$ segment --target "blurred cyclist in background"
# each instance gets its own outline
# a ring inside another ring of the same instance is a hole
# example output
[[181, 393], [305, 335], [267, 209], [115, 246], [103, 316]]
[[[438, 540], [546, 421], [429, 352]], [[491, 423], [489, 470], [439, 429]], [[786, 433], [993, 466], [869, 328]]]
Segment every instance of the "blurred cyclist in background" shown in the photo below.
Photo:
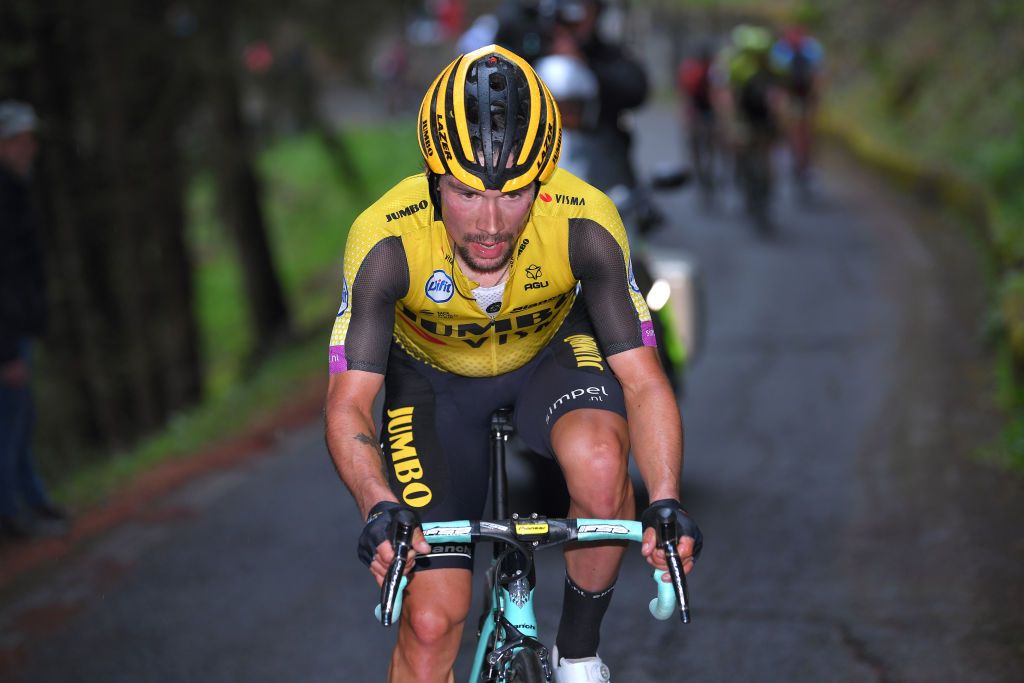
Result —
[[677, 88], [683, 99], [683, 107], [687, 134], [686, 139], [691, 162], [705, 205], [713, 202], [715, 168], [716, 126], [715, 111], [712, 93], [712, 70], [714, 62], [714, 53], [711, 44], [702, 44], [694, 54], [681, 62], [677, 74]]
[[720, 69], [719, 80], [726, 83], [717, 102], [727, 112], [730, 123], [729, 138], [735, 155], [736, 177], [747, 210], [759, 230], [766, 233], [771, 227], [769, 212], [773, 181], [771, 154], [779, 135], [782, 97], [780, 77], [772, 68], [771, 51], [774, 42], [771, 32], [764, 27], [742, 24], [735, 27], [731, 33], [731, 43], [722, 55], [716, 69]]
[[821, 87], [821, 77], [824, 51], [820, 43], [798, 26], [791, 26], [784, 31], [783, 35], [773, 46], [771, 56], [774, 69], [780, 74], [789, 97], [793, 119], [789, 139], [793, 162], [794, 178], [802, 189], [806, 189], [807, 176], [812, 160], [814, 116]]

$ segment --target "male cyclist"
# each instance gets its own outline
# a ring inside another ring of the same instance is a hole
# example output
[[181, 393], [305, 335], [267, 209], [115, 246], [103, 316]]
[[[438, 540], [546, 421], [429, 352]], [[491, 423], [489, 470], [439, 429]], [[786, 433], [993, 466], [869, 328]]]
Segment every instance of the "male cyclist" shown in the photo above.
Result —
[[[700, 545], [700, 532], [678, 503], [683, 439], [677, 406], [654, 350], [648, 310], [633, 281], [624, 229], [609, 198], [558, 167], [561, 119], [550, 93], [526, 61], [504, 48], [488, 46], [457, 58], [433, 81], [421, 105], [418, 133], [427, 171], [401, 181], [355, 220], [347, 240], [340, 307], [331, 340], [325, 436], [336, 467], [367, 522], [360, 539], [359, 554], [380, 584], [394, 554], [385, 532], [397, 509], [410, 508], [421, 521], [480, 518], [487, 494], [489, 417], [496, 408], [514, 405], [517, 431], [531, 449], [555, 457], [566, 476], [572, 517], [631, 518], [635, 508], [626, 461], [631, 448], [653, 502], [642, 518], [649, 524], [658, 511], [671, 509], [685, 537], [678, 546], [687, 572]], [[388, 679], [392, 681], [449, 681], [470, 603], [472, 547], [427, 545], [417, 529], [415, 572], [409, 582]], [[597, 656], [599, 629], [625, 549], [619, 544], [567, 549], [565, 600], [554, 656], [556, 682], [608, 680], [608, 670]], [[647, 528], [641, 552], [654, 567], [667, 567], [652, 530]], [[386, 391], [379, 440], [371, 407], [380, 388]]]
[[769, 229], [768, 206], [771, 198], [772, 178], [771, 153], [779, 134], [780, 86], [778, 74], [773, 70], [770, 55], [772, 44], [771, 32], [762, 27], [743, 24], [734, 28], [731, 34], [731, 44], [722, 58], [728, 89], [718, 101], [730, 113], [733, 125], [731, 135], [736, 161], [736, 175], [745, 199], [746, 208], [760, 228]]
[[824, 51], [820, 43], [798, 26], [789, 26], [773, 47], [771, 55], [774, 67], [783, 77], [795, 119], [790, 132], [790, 145], [792, 152], [794, 177], [801, 186], [805, 185], [812, 160], [813, 146], [814, 119], [821, 86], [821, 75], [824, 57]]
[[687, 144], [690, 157], [705, 204], [710, 204], [714, 193], [716, 126], [712, 79], [712, 70], [714, 63], [714, 51], [711, 44], [701, 44], [694, 54], [683, 59], [677, 71], [676, 87], [683, 99], [683, 108], [687, 131]]

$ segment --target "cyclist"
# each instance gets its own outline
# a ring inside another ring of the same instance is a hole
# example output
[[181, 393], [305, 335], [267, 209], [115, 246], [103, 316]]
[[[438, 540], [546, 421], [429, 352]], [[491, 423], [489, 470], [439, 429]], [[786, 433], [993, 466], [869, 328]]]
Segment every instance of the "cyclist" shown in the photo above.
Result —
[[772, 68], [770, 56], [773, 40], [770, 32], [763, 27], [742, 24], [732, 29], [731, 45], [724, 55], [724, 69], [728, 85], [727, 96], [720, 99], [730, 111], [733, 124], [731, 135], [736, 159], [736, 175], [743, 193], [747, 209], [761, 229], [769, 227], [768, 208], [772, 187], [771, 151], [778, 137], [779, 127], [779, 78]]
[[712, 80], [712, 70], [714, 62], [714, 52], [710, 44], [702, 44], [695, 53], [682, 61], [677, 71], [677, 88], [682, 97], [687, 131], [687, 142], [690, 156], [705, 205], [713, 200], [714, 186], [714, 155], [717, 139]]
[[[554, 456], [566, 476], [572, 517], [633, 517], [635, 506], [626, 463], [631, 448], [653, 502], [642, 517], [648, 526], [659, 511], [674, 514], [684, 536], [678, 545], [687, 571], [700, 545], [700, 532], [678, 503], [683, 434], [677, 406], [655, 353], [649, 312], [633, 281], [624, 228], [609, 198], [559, 167], [560, 117], [548, 90], [525, 60], [504, 48], [488, 46], [457, 58], [432, 83], [421, 104], [418, 133], [427, 171], [401, 181], [356, 219], [347, 238], [340, 305], [331, 339], [325, 437], [336, 467], [366, 520], [358, 551], [379, 584], [394, 554], [385, 532], [397, 509], [408, 508], [422, 520], [469, 519], [480, 517], [487, 496], [489, 415], [500, 406], [514, 405], [517, 431], [530, 449]], [[408, 586], [388, 678], [393, 681], [449, 681], [470, 603], [472, 548], [456, 545], [428, 546], [418, 529], [414, 537], [415, 571]], [[565, 597], [554, 657], [555, 681], [607, 680], [607, 669], [598, 657], [599, 629], [625, 549], [619, 544], [567, 549]], [[641, 553], [656, 567], [667, 567], [647, 528]], [[379, 440], [371, 408], [381, 387], [385, 390]]]
[[800, 26], [790, 26], [784, 31], [782, 36], [773, 46], [771, 56], [775, 70], [781, 74], [794, 114], [795, 120], [790, 132], [790, 147], [792, 152], [794, 177], [801, 186], [806, 182], [813, 152], [813, 123], [820, 89], [822, 65], [824, 60], [824, 51], [819, 41], [808, 35]]

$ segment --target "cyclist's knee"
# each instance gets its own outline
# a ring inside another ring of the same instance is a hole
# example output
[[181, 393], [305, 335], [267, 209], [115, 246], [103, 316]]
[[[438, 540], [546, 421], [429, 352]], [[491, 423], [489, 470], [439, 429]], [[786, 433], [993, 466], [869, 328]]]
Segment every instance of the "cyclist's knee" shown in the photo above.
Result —
[[628, 447], [625, 437], [614, 429], [591, 428], [573, 435], [563, 443], [561, 451], [556, 451], [568, 484], [570, 496], [580, 511], [585, 511], [587, 515], [597, 517], [614, 517], [620, 514], [631, 493], [628, 471]]
[[428, 604], [413, 610], [407, 610], [408, 622], [411, 633], [419, 646], [429, 648], [438, 646], [453, 638], [459, 638], [461, 634], [461, 628], [466, 615], [454, 613], [450, 610], [450, 606], [438, 604]]
[[411, 582], [403, 608], [403, 627], [418, 647], [433, 648], [443, 645], [450, 639], [460, 637], [462, 625], [470, 609], [471, 573], [463, 570], [438, 569], [418, 572]]
[[625, 432], [624, 424], [605, 424], [591, 420], [582, 420], [577, 423], [569, 422], [573, 414], [569, 414], [557, 425], [560, 429], [552, 432], [552, 443], [556, 456], [569, 477], [573, 470], [582, 469], [591, 478], [605, 481], [617, 479], [625, 474], [627, 465], [628, 451], [628, 437]]

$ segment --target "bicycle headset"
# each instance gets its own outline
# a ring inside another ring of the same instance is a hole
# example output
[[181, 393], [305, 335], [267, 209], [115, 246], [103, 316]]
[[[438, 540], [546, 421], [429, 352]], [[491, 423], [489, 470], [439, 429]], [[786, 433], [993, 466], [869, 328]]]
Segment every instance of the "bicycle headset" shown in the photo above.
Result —
[[492, 189], [509, 192], [547, 181], [555, 171], [561, 146], [561, 120], [554, 98], [528, 62], [511, 51], [496, 45], [490, 45], [458, 57], [443, 70], [427, 91], [419, 111], [418, 140], [427, 166], [432, 195], [436, 186], [436, 176], [450, 174], [466, 185], [481, 191]]

